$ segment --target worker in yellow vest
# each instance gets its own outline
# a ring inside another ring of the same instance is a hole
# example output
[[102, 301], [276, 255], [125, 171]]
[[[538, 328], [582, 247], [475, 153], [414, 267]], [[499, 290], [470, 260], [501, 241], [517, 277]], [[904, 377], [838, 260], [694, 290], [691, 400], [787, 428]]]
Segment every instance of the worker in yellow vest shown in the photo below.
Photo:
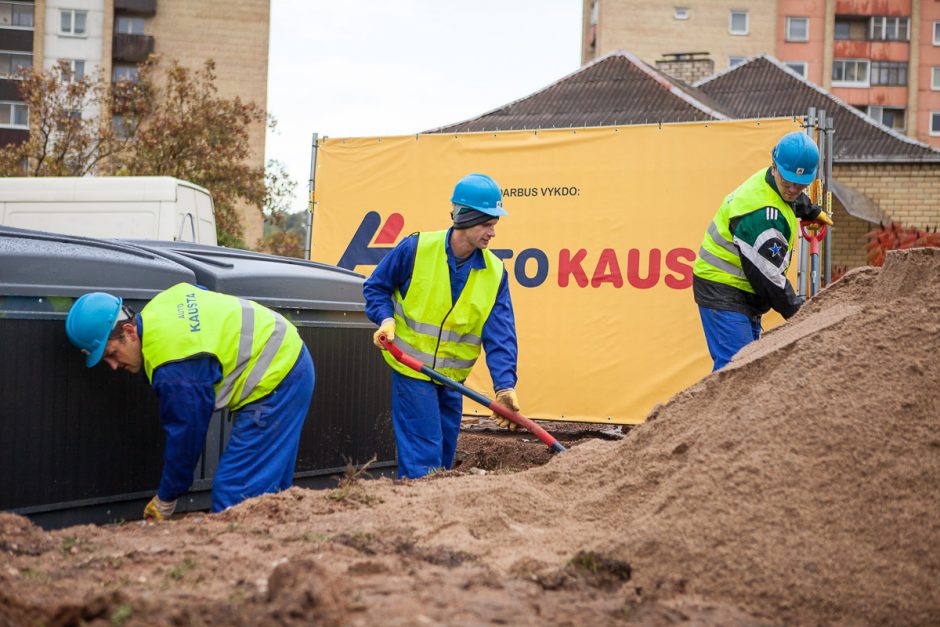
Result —
[[[508, 215], [502, 205], [501, 189], [491, 177], [472, 173], [457, 182], [451, 199], [453, 227], [443, 231], [416, 233], [404, 239], [384, 257], [364, 285], [367, 316], [380, 327], [373, 336], [376, 346], [381, 335], [427, 366], [462, 383], [468, 376], [483, 347], [498, 402], [516, 411], [520, 409], [516, 392], [517, 340], [507, 275], [502, 262], [488, 247], [500, 216]], [[382, 352], [392, 372], [392, 409], [397, 448], [399, 477], [419, 478], [436, 469], [452, 468], [462, 413], [462, 396], [457, 392], [398, 362], [386, 351]], [[496, 414], [490, 417], [500, 425], [514, 430], [516, 425]]]
[[161, 423], [166, 435], [163, 466], [159, 489], [144, 510], [144, 516], [160, 522], [173, 514], [178, 498], [190, 488], [213, 412], [227, 407], [232, 412], [232, 432], [212, 482], [212, 512], [217, 512], [253, 496], [287, 489], [292, 483], [300, 436], [312, 397], [315, 376], [312, 360], [295, 327], [279, 314], [256, 303], [182, 283], [160, 292], [137, 314], [123, 304], [122, 298], [103, 292], [86, 293], [73, 304], [66, 321], [67, 338], [86, 355], [87, 368], [103, 361], [114, 370], [121, 369], [133, 374], [143, 371], [159, 398]]
[[798, 237], [800, 219], [822, 222], [832, 226], [831, 218], [803, 193], [816, 176], [819, 157], [818, 147], [810, 136], [801, 132], [791, 132], [782, 137], [772, 151], [771, 165], [756, 172], [725, 198], [704, 236], [693, 270], [693, 288], [714, 370], [721, 368], [745, 345], [760, 337], [762, 315], [772, 308], [788, 319], [797, 312], [803, 302], [785, 277]]

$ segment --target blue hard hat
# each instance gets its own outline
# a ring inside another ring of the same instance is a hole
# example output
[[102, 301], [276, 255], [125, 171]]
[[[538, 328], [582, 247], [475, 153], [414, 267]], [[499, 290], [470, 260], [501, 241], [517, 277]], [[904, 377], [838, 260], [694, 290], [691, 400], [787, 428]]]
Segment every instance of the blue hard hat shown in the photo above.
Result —
[[81, 296], [74, 304], [70, 310], [66, 321], [66, 332], [69, 339], [72, 344], [87, 354], [86, 366], [91, 367], [97, 364], [101, 359], [110, 334], [121, 310], [122, 299], [107, 293], [99, 292], [93, 292]]
[[509, 215], [503, 208], [501, 191], [498, 185], [491, 177], [481, 174], [469, 174], [461, 179], [456, 185], [451, 199], [452, 203], [461, 207], [468, 207], [494, 217]]
[[773, 150], [772, 155], [773, 161], [782, 177], [789, 182], [801, 185], [809, 185], [815, 178], [819, 160], [819, 151], [813, 139], [805, 133], [794, 131], [782, 137]]

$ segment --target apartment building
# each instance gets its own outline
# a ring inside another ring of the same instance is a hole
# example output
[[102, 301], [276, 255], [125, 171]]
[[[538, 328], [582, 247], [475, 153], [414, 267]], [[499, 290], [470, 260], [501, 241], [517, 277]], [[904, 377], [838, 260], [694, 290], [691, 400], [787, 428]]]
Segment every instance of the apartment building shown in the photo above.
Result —
[[24, 141], [28, 136], [29, 123], [28, 108], [22, 103], [14, 77], [20, 68], [29, 68], [33, 66], [35, 8], [33, 2], [22, 2], [0, 1], [0, 145]]
[[669, 74], [691, 83], [713, 73], [727, 70], [762, 52], [781, 60], [787, 67], [888, 127], [936, 147], [940, 147], [940, 2], [929, 0], [764, 0], [753, 1], [693, 0], [583, 0], [582, 64], [622, 47]]
[[[19, 67], [32, 67], [44, 70], [54, 67], [60, 60], [68, 60], [77, 76], [102, 74], [111, 81], [136, 77], [136, 65], [153, 53], [198, 70], [209, 57], [216, 61], [217, 87], [221, 96], [228, 98], [238, 97], [266, 108], [270, 0], [36, 0], [0, 0], [0, 144], [26, 140], [29, 130], [29, 112], [19, 97], [14, 76]], [[263, 167], [264, 161], [265, 126], [257, 123], [250, 131], [250, 154], [245, 157], [253, 167]], [[262, 221], [259, 211], [250, 207], [242, 207], [245, 242], [252, 244], [262, 236]], [[82, 111], [80, 115], [95, 116], [98, 111]]]

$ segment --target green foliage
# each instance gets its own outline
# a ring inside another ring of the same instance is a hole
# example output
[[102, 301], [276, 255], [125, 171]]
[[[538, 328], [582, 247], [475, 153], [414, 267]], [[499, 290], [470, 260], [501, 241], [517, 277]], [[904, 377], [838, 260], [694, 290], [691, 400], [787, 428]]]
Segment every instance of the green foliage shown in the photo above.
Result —
[[65, 536], [62, 540], [60, 547], [61, 552], [64, 554], [69, 554], [77, 552], [79, 546], [86, 542], [82, 539], [75, 536]]
[[128, 604], [121, 604], [114, 609], [111, 615], [111, 624], [116, 627], [119, 627], [123, 625], [132, 617], [133, 613], [132, 607]]
[[297, 184], [289, 175], [283, 164], [275, 160], [269, 160], [266, 165], [265, 178], [266, 195], [264, 206], [264, 233], [259, 245], [259, 250], [278, 255], [304, 258], [307, 213], [303, 211], [290, 213], [290, 204]]
[[327, 494], [328, 499], [340, 502], [345, 501], [355, 502], [367, 505], [371, 504], [375, 502], [375, 497], [369, 496], [361, 482], [362, 479], [371, 477], [367, 470], [371, 464], [375, 462], [377, 458], [374, 456], [358, 469], [357, 469], [351, 461], [347, 460], [344, 476], [338, 480], [338, 487]]
[[182, 580], [186, 574], [196, 568], [197, 565], [195, 561], [189, 558], [185, 558], [182, 562], [178, 564], [168, 571], [167, 576], [171, 579], [178, 581]]

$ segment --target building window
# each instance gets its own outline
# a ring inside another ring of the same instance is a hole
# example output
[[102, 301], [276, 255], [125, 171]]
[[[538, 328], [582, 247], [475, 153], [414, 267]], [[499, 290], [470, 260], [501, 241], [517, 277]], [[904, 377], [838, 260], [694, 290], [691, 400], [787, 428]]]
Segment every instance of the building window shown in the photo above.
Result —
[[886, 40], [889, 41], [907, 41], [909, 38], [909, 17], [889, 16], [875, 16], [870, 18], [870, 39], [878, 41]]
[[809, 39], [809, 18], [805, 17], [786, 17], [786, 41], [795, 42], [807, 42]]
[[807, 63], [802, 61], [786, 61], [785, 65], [790, 69], [800, 76], [806, 79], [807, 71]]
[[115, 30], [118, 33], [125, 34], [140, 35], [144, 34], [144, 18], [140, 17], [122, 16], [117, 16]]
[[87, 11], [75, 10], [60, 10], [60, 33], [65, 35], [82, 36], [87, 35], [86, 31]]
[[940, 90], [940, 66], [933, 66], [931, 70], [931, 90]]
[[930, 135], [935, 136], [940, 135], [940, 112], [931, 112], [931, 120]]
[[674, 19], [679, 20], [689, 20], [689, 9], [686, 7], [674, 7]]
[[137, 67], [133, 65], [114, 65], [112, 73], [112, 82], [116, 83], [123, 80], [127, 81], [136, 82], [138, 78]]
[[902, 86], [907, 85], [907, 63], [903, 62], [871, 61], [870, 82], [871, 85], [895, 86]]
[[12, 52], [0, 51], [0, 78], [17, 78], [19, 70], [32, 68], [32, 53]]
[[0, 102], [0, 127], [5, 128], [9, 128], [28, 129], [29, 125], [28, 118], [28, 108], [24, 103], [10, 102]]
[[747, 57], [741, 56], [729, 56], [729, 67], [732, 68], [736, 67], [744, 63], [747, 59]]
[[0, 27], [13, 28], [32, 29], [34, 25], [34, 8], [32, 4], [9, 2], [0, 2]]
[[120, 139], [126, 139], [130, 138], [134, 130], [134, 118], [126, 116], [122, 114], [115, 114], [112, 119], [113, 129], [116, 136]]
[[867, 39], [868, 31], [869, 30], [868, 23], [865, 19], [854, 18], [847, 16], [840, 16], [835, 18], [834, 31], [834, 39], [839, 40], [854, 40], [863, 41]]
[[745, 10], [730, 10], [729, 27], [729, 33], [733, 35], [747, 35], [749, 26], [748, 21], [748, 12]]
[[899, 108], [876, 106], [869, 106], [867, 110], [868, 115], [885, 126], [897, 130], [905, 130], [905, 108]]
[[832, 79], [834, 86], [857, 87], [865, 87], [869, 86], [869, 61], [864, 59], [834, 59]]
[[71, 70], [71, 76], [64, 74], [62, 78], [66, 82], [80, 81], [84, 77], [85, 65], [84, 60], [66, 59], [60, 59], [61, 62], [66, 62]]

